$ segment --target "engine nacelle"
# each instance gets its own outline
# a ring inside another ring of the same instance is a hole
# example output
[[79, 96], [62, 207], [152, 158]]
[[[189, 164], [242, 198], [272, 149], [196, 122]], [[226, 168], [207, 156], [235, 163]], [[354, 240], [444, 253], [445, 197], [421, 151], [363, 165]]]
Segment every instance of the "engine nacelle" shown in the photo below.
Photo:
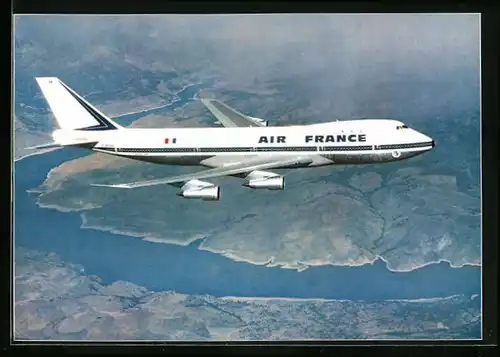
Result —
[[197, 180], [191, 180], [182, 187], [180, 192], [177, 193], [178, 196], [186, 198], [197, 199], [201, 199], [207, 201], [218, 201], [220, 198], [220, 186], [212, 184]]
[[283, 176], [271, 176], [271, 177], [251, 179], [248, 180], [243, 183], [243, 186], [248, 187], [254, 189], [258, 189], [279, 190], [283, 190], [285, 185]]

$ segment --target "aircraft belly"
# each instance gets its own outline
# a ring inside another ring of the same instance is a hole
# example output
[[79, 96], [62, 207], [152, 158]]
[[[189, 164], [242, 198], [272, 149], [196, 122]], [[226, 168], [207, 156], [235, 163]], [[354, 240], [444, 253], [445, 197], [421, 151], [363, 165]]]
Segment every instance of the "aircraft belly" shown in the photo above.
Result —
[[[316, 167], [330, 165], [367, 164], [373, 163], [397, 161], [410, 158], [424, 153], [427, 150], [415, 151], [400, 151], [396, 150], [388, 152], [380, 152], [374, 151], [359, 153], [335, 153], [316, 155], [310, 155], [312, 162], [305, 164], [290, 165], [283, 168]], [[262, 155], [164, 155], [140, 155], [117, 153], [110, 151], [101, 151], [107, 154], [124, 157], [135, 160], [151, 163], [169, 165], [192, 166], [219, 167], [229, 163], [238, 163], [244, 161], [254, 159]], [[273, 158], [278, 159], [284, 156], [289, 156], [288, 152], [286, 155], [273, 154]]]
[[312, 158], [312, 162], [308, 165], [307, 166], [311, 167], [315, 167], [331, 165], [333, 164], [333, 161], [329, 158], [325, 156], [319, 155], [312, 155], [311, 158]]
[[[196, 156], [190, 155], [188, 156], [130, 156], [130, 158], [147, 162], [172, 165], [186, 165], [212, 167], [220, 167], [229, 163], [239, 163], [243, 161], [251, 160], [260, 156], [258, 155], [225, 155], [203, 156]], [[318, 166], [331, 165], [333, 161], [318, 155], [312, 156], [313, 162], [305, 164], [294, 164], [286, 166], [282, 168], [294, 168]], [[289, 157], [289, 155], [277, 155], [272, 157], [278, 160], [283, 157]]]
[[141, 159], [146, 162], [170, 165], [193, 166], [199, 166], [201, 162], [210, 157], [206, 155], [201, 156], [191, 155], [185, 155], [183, 156], [158, 156], [142, 157]]
[[204, 160], [210, 157], [206, 155], [201, 156], [193, 155], [165, 156], [157, 155], [153, 156], [137, 155], [130, 155], [118, 154], [114, 156], [124, 157], [135, 160], [145, 162], [157, 164], [169, 165], [192, 166], [204, 166], [200, 163]]
[[254, 159], [258, 155], [217, 155], [215, 156], [208, 157], [200, 161], [200, 163], [204, 166], [211, 167], [219, 167], [225, 164], [239, 162], [246, 160]]
[[336, 153], [334, 154], [320, 155], [330, 160], [335, 165], [363, 164], [397, 161], [410, 158], [421, 154], [426, 151], [410, 151], [402, 152], [395, 150], [397, 151], [385, 152], [376, 152], [372, 151], [368, 153]]

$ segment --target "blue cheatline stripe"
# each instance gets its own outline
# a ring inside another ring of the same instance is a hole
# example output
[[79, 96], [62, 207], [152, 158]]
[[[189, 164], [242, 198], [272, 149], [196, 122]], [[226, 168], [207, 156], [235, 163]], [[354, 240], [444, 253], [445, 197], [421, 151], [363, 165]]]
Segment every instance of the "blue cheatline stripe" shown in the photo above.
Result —
[[80, 130], [90, 131], [95, 130], [116, 130], [117, 128], [110, 122], [104, 117], [97, 112], [92, 108], [85, 102], [80, 98], [69, 88], [65, 84], [61, 82], [64, 88], [76, 99], [80, 105], [82, 105], [85, 109], [99, 124], [94, 126], [77, 129]]
[[364, 145], [362, 146], [324, 146], [320, 147], [320, 151], [365, 151], [372, 150], [372, 145]]
[[416, 148], [423, 147], [432, 146], [433, 142], [431, 141], [429, 142], [413, 143], [407, 144], [403, 144], [383, 145], [379, 145], [375, 146], [376, 151], [377, 150], [382, 150], [399, 149]]
[[[116, 152], [127, 153], [184, 153], [188, 152], [193, 153], [211, 153], [234, 152], [282, 152], [286, 151], [307, 152], [317, 152], [318, 147], [312, 146], [278, 147], [215, 147], [205, 148], [183, 147], [153, 148], [116, 148]], [[319, 147], [319, 152], [342, 151], [372, 151], [372, 145], [364, 145], [362, 146], [329, 146]], [[383, 145], [375, 146], [375, 150], [388, 150], [414, 148], [425, 147], [432, 146], [432, 142], [427, 142], [423, 143], [405, 144]], [[114, 152], [115, 148], [98, 148], [101, 150]]]
[[150, 153], [173, 152], [183, 152], [206, 153], [236, 152], [277, 152], [290, 151], [315, 152], [317, 151], [316, 147], [267, 147], [263, 148], [241, 147], [236, 147], [192, 148], [183, 148], [180, 147], [176, 148], [117, 148], [117, 152], [125, 152]]

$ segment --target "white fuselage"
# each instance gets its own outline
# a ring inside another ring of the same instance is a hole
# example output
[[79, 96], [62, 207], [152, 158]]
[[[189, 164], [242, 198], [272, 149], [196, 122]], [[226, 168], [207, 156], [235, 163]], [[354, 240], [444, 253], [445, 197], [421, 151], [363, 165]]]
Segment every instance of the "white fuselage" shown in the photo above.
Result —
[[155, 129], [143, 128], [131, 128], [122, 130], [88, 131], [73, 130], [69, 131], [56, 131], [54, 137], [56, 141], [71, 141], [73, 136], [77, 141], [86, 138], [97, 142], [93, 150], [144, 161], [166, 164], [215, 166], [219, 157], [226, 161], [239, 160], [243, 157], [268, 156], [276, 157], [289, 156], [309, 156], [314, 158], [313, 163], [307, 166], [317, 166], [335, 164], [351, 164], [384, 162], [405, 159], [426, 152], [434, 147], [434, 141], [425, 135], [405, 126], [400, 121], [376, 119], [361, 119], [357, 120], [333, 122], [309, 125], [278, 127], [192, 128]]
[[151, 187], [157, 185], [168, 184], [180, 187], [179, 195], [186, 198], [195, 198], [214, 201], [220, 199], [220, 186], [205, 180], [223, 176], [232, 176], [244, 179], [243, 186], [255, 189], [283, 190], [285, 186], [284, 176], [273, 170], [330, 165], [383, 163], [414, 157], [432, 149], [435, 143], [431, 138], [395, 120], [379, 119], [368, 119], [341, 121], [307, 125], [269, 127], [267, 121], [245, 115], [218, 100], [211, 98], [201, 98], [202, 102], [225, 128], [125, 128], [106, 116], [56, 77], [36, 77], [37, 82], [60, 128], [53, 132], [53, 142], [36, 146], [35, 148], [62, 147], [80, 147], [104, 153], [147, 162], [170, 165], [198, 165], [210, 168], [173, 177], [116, 184], [96, 183], [92, 186], [123, 188]]

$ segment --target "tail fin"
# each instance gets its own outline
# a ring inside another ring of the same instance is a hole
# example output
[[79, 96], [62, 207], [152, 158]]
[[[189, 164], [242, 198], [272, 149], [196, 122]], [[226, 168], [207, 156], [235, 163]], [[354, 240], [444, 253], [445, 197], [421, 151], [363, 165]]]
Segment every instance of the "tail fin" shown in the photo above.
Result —
[[96, 130], [111, 130], [122, 129], [124, 128], [114, 122], [99, 111], [56, 77], [37, 77], [36, 80], [55, 117], [56, 120], [61, 129]]

